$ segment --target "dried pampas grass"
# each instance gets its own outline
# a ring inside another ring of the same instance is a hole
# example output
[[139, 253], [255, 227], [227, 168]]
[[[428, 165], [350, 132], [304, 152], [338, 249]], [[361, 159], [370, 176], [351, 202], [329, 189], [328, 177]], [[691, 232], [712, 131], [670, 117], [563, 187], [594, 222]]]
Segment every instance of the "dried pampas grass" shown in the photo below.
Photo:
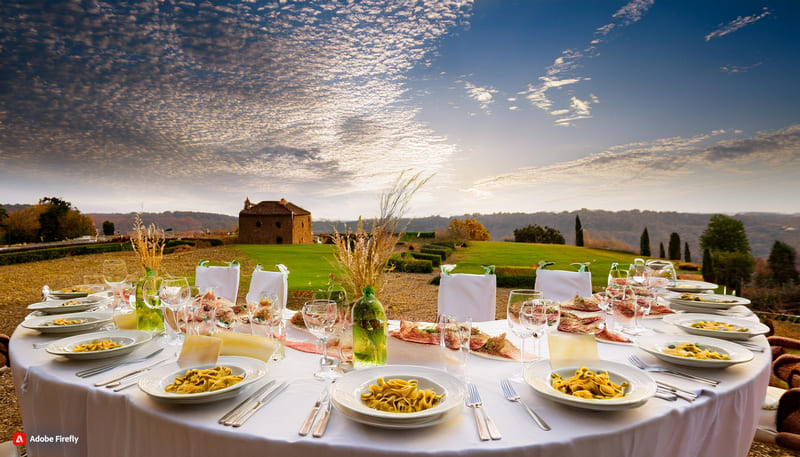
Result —
[[156, 272], [160, 270], [165, 242], [165, 235], [164, 231], [155, 225], [151, 224], [145, 227], [138, 213], [137, 213], [134, 221], [133, 232], [131, 235], [131, 242], [133, 250], [137, 255], [143, 267]]

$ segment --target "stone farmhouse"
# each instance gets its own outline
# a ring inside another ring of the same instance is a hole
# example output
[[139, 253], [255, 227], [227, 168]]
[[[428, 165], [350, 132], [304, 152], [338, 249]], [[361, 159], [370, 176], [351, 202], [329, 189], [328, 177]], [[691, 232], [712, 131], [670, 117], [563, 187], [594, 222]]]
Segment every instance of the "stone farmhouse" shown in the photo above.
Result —
[[257, 204], [251, 204], [249, 197], [245, 200], [244, 209], [239, 212], [239, 242], [245, 244], [304, 244], [313, 242], [311, 214], [310, 212], [284, 199], [277, 201], [263, 201]]

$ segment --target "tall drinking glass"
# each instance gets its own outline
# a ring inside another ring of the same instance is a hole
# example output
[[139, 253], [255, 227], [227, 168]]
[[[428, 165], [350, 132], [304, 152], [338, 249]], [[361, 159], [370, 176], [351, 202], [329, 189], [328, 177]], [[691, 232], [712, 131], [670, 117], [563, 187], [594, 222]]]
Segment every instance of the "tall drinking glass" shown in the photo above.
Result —
[[162, 280], [159, 292], [161, 303], [164, 307], [166, 328], [167, 330], [167, 344], [175, 346], [180, 346], [183, 342], [184, 336], [181, 330], [180, 321], [181, 323], [180, 314], [191, 299], [191, 290], [186, 277], [180, 278], [170, 278]]
[[462, 319], [458, 319], [453, 316], [441, 314], [437, 316], [437, 330], [440, 336], [440, 347], [442, 354], [444, 369], [457, 377], [468, 381], [467, 365], [467, 361], [470, 348], [470, 341], [472, 325], [471, 317], [466, 317]]
[[508, 325], [512, 332], [521, 339], [521, 358], [520, 356], [521, 368], [520, 375], [512, 377], [512, 380], [519, 382], [524, 382], [525, 356], [525, 339], [535, 334], [534, 330], [529, 326], [525, 315], [532, 314], [533, 310], [534, 301], [544, 297], [540, 291], [529, 289], [517, 289], [510, 291], [507, 308], [507, 319]]
[[337, 315], [337, 308], [335, 300], [312, 300], [303, 304], [302, 311], [303, 319], [307, 329], [314, 335], [321, 340], [323, 351], [323, 356], [320, 362], [320, 369], [313, 374], [317, 379], [325, 381], [330, 381], [341, 375], [335, 369], [335, 363], [327, 356], [327, 341], [334, 334], [336, 325]]
[[128, 274], [127, 268], [124, 260], [118, 259], [106, 259], [103, 263], [103, 281], [113, 290], [113, 301], [111, 307], [112, 311], [117, 308], [122, 297], [121, 296]]

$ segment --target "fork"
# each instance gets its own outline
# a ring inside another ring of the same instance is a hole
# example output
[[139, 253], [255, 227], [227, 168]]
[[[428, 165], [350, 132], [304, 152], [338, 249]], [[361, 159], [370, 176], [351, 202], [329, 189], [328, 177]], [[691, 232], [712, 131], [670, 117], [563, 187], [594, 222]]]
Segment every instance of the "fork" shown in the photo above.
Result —
[[163, 351], [164, 347], [159, 349], [145, 356], [130, 360], [117, 362], [76, 372], [76, 376], [83, 378], [90, 377], [110, 370], [118, 367], [143, 361], [152, 357]]
[[645, 363], [635, 355], [631, 355], [628, 359], [631, 364], [645, 371], [654, 372], [661, 372], [675, 376], [681, 377], [706, 384], [716, 387], [720, 381], [702, 377], [658, 366], [650, 366]]
[[[502, 438], [502, 436], [494, 423], [488, 414], [484, 406], [476, 385], [472, 383], [467, 383], [468, 391], [468, 405], [474, 408], [476, 419], [479, 423], [479, 432], [482, 422], [478, 418], [478, 410], [480, 410], [487, 426], [489, 435], [492, 440], [498, 440]], [[483, 435], [481, 439], [483, 440]]]
[[517, 394], [513, 386], [508, 379], [501, 379], [501, 387], [507, 400], [518, 403], [523, 406], [528, 413], [534, 420], [540, 428], [546, 431], [551, 430], [550, 426], [530, 408], [525, 403], [521, 401], [521, 397]]

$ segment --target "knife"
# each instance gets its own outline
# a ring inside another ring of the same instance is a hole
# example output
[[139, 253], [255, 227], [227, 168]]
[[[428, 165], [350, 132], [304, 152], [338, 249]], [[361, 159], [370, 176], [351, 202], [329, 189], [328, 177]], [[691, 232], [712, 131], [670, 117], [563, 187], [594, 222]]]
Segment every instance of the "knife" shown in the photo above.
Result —
[[228, 425], [226, 422], [227, 421], [235, 416], [239, 415], [245, 405], [248, 404], [261, 394], [272, 385], [276, 382], [273, 380], [271, 380], [255, 391], [244, 400], [237, 405], [227, 413], [219, 419], [218, 423]]
[[115, 378], [94, 384], [96, 387], [105, 386], [109, 388], [115, 387], [120, 385], [122, 380], [131, 376], [145, 372], [162, 364], [172, 359], [170, 358], [161, 360], [153, 364], [119, 376]]
[[288, 387], [288, 382], [283, 382], [278, 386], [273, 389], [269, 392], [264, 395], [254, 406], [238, 418], [231, 425], [234, 427], [238, 427], [242, 425], [256, 412], [262, 407], [270, 401], [276, 396]]
[[325, 401], [329, 394], [327, 387], [323, 389], [323, 390], [317, 399], [311, 411], [306, 419], [302, 425], [298, 435], [302, 436], [306, 436], [309, 432], [315, 419], [321, 408], [322, 403]]
[[316, 438], [322, 437], [325, 432], [330, 417], [331, 411], [331, 400], [329, 397], [323, 407], [323, 414], [313, 431], [312, 436]]

